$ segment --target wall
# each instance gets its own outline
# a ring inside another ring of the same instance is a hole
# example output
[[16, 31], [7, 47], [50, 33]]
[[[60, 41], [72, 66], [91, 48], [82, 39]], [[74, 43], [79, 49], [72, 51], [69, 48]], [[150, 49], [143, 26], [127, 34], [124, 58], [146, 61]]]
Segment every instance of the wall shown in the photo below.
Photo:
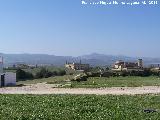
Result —
[[1, 86], [1, 76], [2, 74], [0, 72], [0, 88]]
[[3, 73], [3, 58], [4, 57], [0, 56], [0, 73]]
[[16, 73], [8, 72], [6, 73], [5, 74], [5, 86], [11, 86], [14, 85], [12, 86], [16, 85]]
[[3, 65], [0, 61], [0, 73], [3, 73]]

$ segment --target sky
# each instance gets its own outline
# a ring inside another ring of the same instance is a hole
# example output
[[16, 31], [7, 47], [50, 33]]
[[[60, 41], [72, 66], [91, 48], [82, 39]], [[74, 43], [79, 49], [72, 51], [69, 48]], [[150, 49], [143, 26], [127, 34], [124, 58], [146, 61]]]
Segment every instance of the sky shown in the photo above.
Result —
[[113, 55], [124, 55], [138, 57], [136, 56], [151, 57], [160, 57], [159, 50], [160, 52], [160, 3], [157, 5], [137, 5], [133, 6], [111, 5], [103, 6], [105, 5], [82, 5], [80, 0], [0, 0], [0, 53], [27, 53], [48, 54], [68, 56], [76, 56], [93, 53], [97, 53]]

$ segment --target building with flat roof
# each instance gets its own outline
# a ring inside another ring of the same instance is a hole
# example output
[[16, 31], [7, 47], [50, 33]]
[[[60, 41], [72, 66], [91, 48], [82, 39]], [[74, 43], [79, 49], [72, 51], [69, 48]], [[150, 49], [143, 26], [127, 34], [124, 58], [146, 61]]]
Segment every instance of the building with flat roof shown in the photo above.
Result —
[[4, 57], [0, 56], [0, 73], [3, 73], [3, 58]]
[[3, 69], [3, 57], [0, 57], [0, 87], [9, 86], [15, 86], [16, 84], [16, 73], [10, 72], [4, 72]]
[[113, 64], [113, 69], [112, 70], [118, 71], [122, 71], [127, 70], [125, 71], [130, 70], [142, 70], [143, 68], [143, 60], [142, 59], [138, 59], [138, 61], [136, 62], [127, 62], [120, 60], [115, 62], [114, 66]]
[[69, 63], [66, 61], [65, 67], [69, 69], [76, 70], [88, 70], [90, 66], [89, 64], [82, 64], [81, 61], [78, 63], [76, 63], [72, 62], [74, 63]]

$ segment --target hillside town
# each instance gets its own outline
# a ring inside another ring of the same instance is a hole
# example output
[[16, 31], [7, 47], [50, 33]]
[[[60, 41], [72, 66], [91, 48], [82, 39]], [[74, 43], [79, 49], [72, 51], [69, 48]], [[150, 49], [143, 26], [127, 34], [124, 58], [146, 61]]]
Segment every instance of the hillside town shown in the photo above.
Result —
[[[33, 65], [22, 63], [18, 63], [13, 65], [13, 67], [5, 68], [5, 69], [9, 71], [4, 71], [4, 60], [2, 56], [0, 58], [0, 75], [1, 73], [0, 81], [0, 85], [1, 87], [8, 86], [14, 86], [16, 85], [17, 77], [20, 77], [19, 76], [19, 72], [24, 74], [21, 75], [20, 78], [21, 79], [29, 78], [27, 79], [34, 78], [41, 78], [42, 75], [39, 74], [44, 74], [44, 78], [45, 77], [48, 77], [57, 75], [61, 75], [66, 74], [66, 72], [71, 70], [88, 74], [89, 74], [90, 71], [94, 77], [97, 73], [98, 76], [112, 76], [116, 74], [119, 75], [123, 74], [124, 76], [124, 72], [127, 75], [142, 75], [147, 69], [147, 71], [149, 70], [153, 72], [152, 74], [155, 74], [155, 70], [157, 75], [159, 72], [157, 73], [160, 69], [160, 65], [158, 64], [150, 65], [147, 67], [143, 65], [145, 64], [142, 59], [138, 59], [138, 60], [134, 62], [128, 61], [119, 60], [112, 64], [111, 67], [107, 67], [107, 68], [101, 66], [93, 67], [89, 64], [83, 63], [82, 59], [78, 62], [71, 62], [73, 63], [66, 61], [66, 63], [64, 65], [65, 71], [61, 71], [61, 73], [57, 73], [56, 71], [51, 72], [46, 69], [46, 70], [44, 69], [40, 72], [42, 73], [37, 73], [35, 76], [31, 73], [29, 72], [25, 72], [29, 70], [29, 71], [33, 69], [39, 69], [47, 67], [53, 67], [55, 66], [47, 65], [42, 65], [44, 66], [37, 64]], [[19, 70], [15, 72], [7, 72], [12, 70]], [[96, 73], [96, 71], [96, 70], [93, 71], [94, 68], [98, 68]], [[16, 73], [18, 73], [18, 74], [16, 78]], [[22, 71], [25, 70], [27, 70], [26, 71]], [[67, 73], [70, 74], [72, 73]]]
[[[154, 70], [159, 70], [160, 68], [160, 64], [153, 64], [149, 65], [146, 67], [145, 68], [144, 63], [142, 59], [138, 59], [137, 62], [133, 62], [120, 60], [116, 61], [115, 63], [111, 65], [113, 67], [109, 68], [113, 71], [142, 71], [146, 68], [150, 68]], [[69, 63], [66, 61], [65, 67], [69, 69], [76, 70], [82, 70], [86, 71], [84, 70], [90, 70], [88, 69], [92, 66], [90, 64], [86, 64], [82, 63], [81, 59], [80, 62], [76, 62], [75, 64], [75, 62], [71, 63]]]

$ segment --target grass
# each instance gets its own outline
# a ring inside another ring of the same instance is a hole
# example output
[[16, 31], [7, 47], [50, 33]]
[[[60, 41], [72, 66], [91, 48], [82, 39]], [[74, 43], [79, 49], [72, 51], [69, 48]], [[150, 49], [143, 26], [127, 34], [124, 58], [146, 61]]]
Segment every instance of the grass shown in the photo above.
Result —
[[[90, 95], [0, 95], [0, 119], [3, 120], [158, 120], [160, 117], [160, 95], [147, 95], [127, 96], [120, 96], [106, 95], [102, 96]], [[147, 113], [143, 111], [146, 109], [152, 109], [157, 111], [155, 112]]]
[[[93, 88], [110, 87], [133, 87], [150, 86], [160, 86], [160, 78], [158, 77], [153, 76], [147, 77], [135, 77], [137, 76], [131, 77], [109, 77], [111, 78], [103, 77], [91, 77], [86, 81], [76, 82], [78, 81], [71, 81], [69, 86], [68, 84], [68, 80], [69, 80], [75, 76], [73, 75], [67, 75], [63, 76], [58, 76], [49, 78], [37, 79], [33, 80], [21, 81], [17, 82], [18, 86], [20, 84], [34, 84], [44, 82], [46, 82], [50, 84], [61, 84], [60, 87], [64, 87], [79, 88]], [[65, 85], [66, 83], [66, 87]]]
[[71, 87], [78, 88], [92, 88], [109, 87], [131, 87], [148, 86], [160, 86], [160, 78], [158, 77], [152, 77], [154, 76], [148, 77], [137, 77], [133, 76], [135, 77], [112, 77], [108, 78], [104, 77], [100, 78], [101, 77], [92, 77], [87, 80], [88, 81], [77, 82], [73, 82], [71, 83]]

